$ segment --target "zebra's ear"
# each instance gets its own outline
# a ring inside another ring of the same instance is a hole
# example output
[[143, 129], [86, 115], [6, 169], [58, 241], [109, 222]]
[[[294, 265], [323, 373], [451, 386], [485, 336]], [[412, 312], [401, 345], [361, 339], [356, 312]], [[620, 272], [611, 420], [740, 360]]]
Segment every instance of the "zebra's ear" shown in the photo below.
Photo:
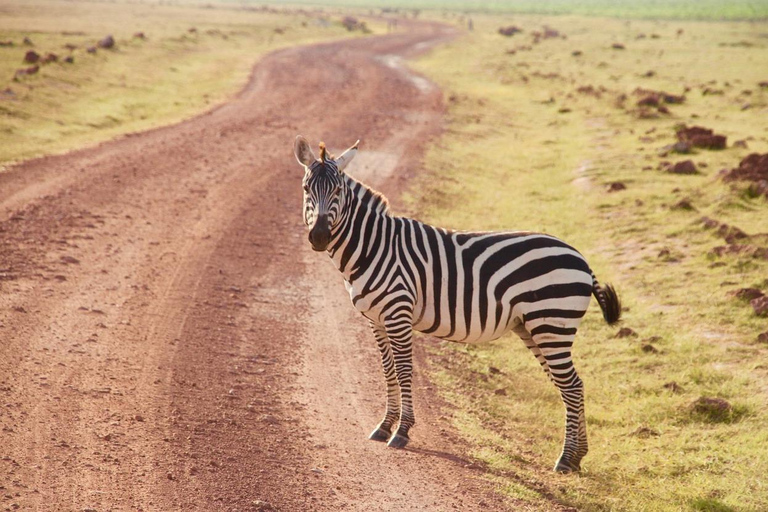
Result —
[[335, 159], [337, 165], [340, 172], [343, 172], [346, 167], [356, 155], [358, 147], [360, 141], [358, 140], [355, 144]]
[[294, 145], [294, 151], [297, 161], [301, 164], [308, 167], [316, 160], [315, 156], [308, 141], [302, 136], [298, 135], [295, 140]]

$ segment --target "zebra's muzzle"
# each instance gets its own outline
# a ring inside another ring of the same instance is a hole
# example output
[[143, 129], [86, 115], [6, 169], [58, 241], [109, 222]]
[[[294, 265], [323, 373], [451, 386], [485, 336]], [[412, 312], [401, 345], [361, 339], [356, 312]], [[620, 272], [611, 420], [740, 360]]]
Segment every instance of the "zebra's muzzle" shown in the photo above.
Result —
[[308, 238], [313, 250], [320, 252], [326, 250], [331, 238], [331, 233], [327, 214], [323, 214], [318, 216], [313, 226], [310, 230]]

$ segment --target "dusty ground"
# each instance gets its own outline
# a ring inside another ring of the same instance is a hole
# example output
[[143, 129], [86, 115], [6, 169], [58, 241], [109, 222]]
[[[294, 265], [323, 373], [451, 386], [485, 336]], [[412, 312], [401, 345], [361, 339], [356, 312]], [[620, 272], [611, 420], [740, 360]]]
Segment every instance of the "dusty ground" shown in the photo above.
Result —
[[349, 303], [340, 278], [326, 257], [311, 252], [301, 220], [300, 170], [291, 153], [296, 133], [343, 148], [361, 137], [363, 151], [350, 169], [394, 196], [415, 167], [426, 137], [438, 129], [442, 108], [439, 90], [403, 69], [401, 59], [451, 36], [444, 29], [422, 25], [417, 31], [281, 51], [266, 58], [256, 68], [250, 85], [232, 102], [191, 121], [62, 156], [30, 161], [0, 176], [0, 508], [7, 510], [341, 510], [445, 510], [506, 509], [483, 481], [448, 426], [431, 386], [422, 376], [417, 382], [418, 421], [410, 450], [396, 451], [365, 439], [384, 411], [384, 386], [372, 337]]

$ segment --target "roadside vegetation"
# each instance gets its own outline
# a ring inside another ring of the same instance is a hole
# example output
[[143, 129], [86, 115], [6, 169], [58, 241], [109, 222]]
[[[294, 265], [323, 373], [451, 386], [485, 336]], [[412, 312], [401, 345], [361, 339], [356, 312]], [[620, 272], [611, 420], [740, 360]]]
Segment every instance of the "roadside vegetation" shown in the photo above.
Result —
[[[512, 336], [479, 347], [432, 343], [429, 370], [443, 396], [454, 406], [449, 419], [474, 446], [474, 455], [485, 463], [499, 489], [521, 506], [556, 508], [566, 504], [584, 511], [760, 511], [768, 509], [768, 409], [768, 321], [750, 301], [749, 294], [768, 293], [768, 201], [755, 181], [725, 181], [723, 170], [733, 169], [751, 153], [768, 154], [768, 27], [763, 23], [641, 21], [555, 16], [474, 16], [474, 30], [416, 62], [413, 66], [443, 88], [448, 111], [446, 129], [427, 154], [425, 171], [413, 185], [408, 199], [412, 212], [433, 224], [459, 229], [544, 231], [563, 238], [584, 253], [601, 281], [614, 283], [625, 305], [620, 326], [607, 327], [594, 303], [577, 336], [573, 359], [585, 383], [590, 446], [581, 475], [561, 476], [550, 472], [561, 446], [563, 408], [557, 392], [520, 340]], [[683, 128], [703, 127], [728, 138], [724, 149], [697, 148]]]
[[[344, 29], [340, 16], [302, 10], [266, 7], [251, 7], [213, 2], [206, 5], [149, 3], [32, 0], [3, 3], [0, 13], [0, 164], [93, 144], [121, 134], [143, 130], [179, 121], [215, 106], [242, 88], [259, 56], [278, 48], [363, 33]], [[24, 62], [27, 52], [34, 52], [40, 59]], [[112, 36], [114, 45], [110, 46], [106, 36]]]
[[[294, 4], [308, 6], [330, 6], [385, 9], [387, 13], [410, 14], [424, 10], [439, 11], [450, 17], [455, 13], [506, 13], [552, 15], [569, 15], [612, 16], [626, 18], [721, 20], [745, 20], [768, 19], [768, 2], [760, 0], [648, 0], [641, 2], [636, 0], [438, 0], [300, 0]], [[258, 0], [247, 0], [254, 4], [263, 4]], [[222, 0], [233, 3], [241, 0]]]

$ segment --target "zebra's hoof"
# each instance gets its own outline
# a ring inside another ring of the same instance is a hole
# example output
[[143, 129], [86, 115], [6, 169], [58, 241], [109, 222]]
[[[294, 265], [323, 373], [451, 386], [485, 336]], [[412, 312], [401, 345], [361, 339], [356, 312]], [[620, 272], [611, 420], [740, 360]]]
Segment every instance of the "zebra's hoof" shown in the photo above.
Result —
[[399, 448], [397, 449], [403, 448], [407, 445], [409, 441], [408, 437], [396, 433], [388, 442], [388, 446], [392, 448]]
[[580, 470], [580, 464], [577, 462], [570, 462], [561, 458], [556, 465], [554, 469], [555, 472], [563, 474], [567, 474], [581, 471]]
[[378, 427], [377, 429], [370, 434], [369, 439], [380, 442], [387, 442], [387, 441], [391, 435], [391, 432]]

